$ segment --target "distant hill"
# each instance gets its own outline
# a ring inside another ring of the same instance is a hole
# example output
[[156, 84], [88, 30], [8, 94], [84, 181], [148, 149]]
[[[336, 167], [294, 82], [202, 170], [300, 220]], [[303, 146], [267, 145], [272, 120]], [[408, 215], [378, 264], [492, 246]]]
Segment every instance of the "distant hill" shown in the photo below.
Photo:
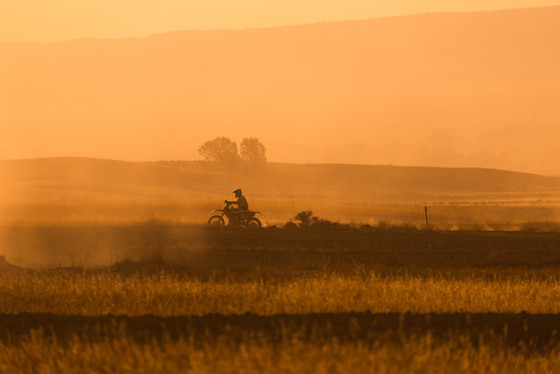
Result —
[[269, 159], [298, 162], [370, 163], [439, 166], [483, 166], [504, 169], [560, 174], [560, 149], [557, 145], [560, 119], [560, 5], [541, 8], [490, 12], [429, 14], [360, 21], [338, 22], [253, 30], [181, 31], [147, 37], [112, 40], [85, 39], [51, 44], [27, 43], [0, 43], [0, 123], [7, 129], [0, 138], [0, 158], [25, 158], [49, 155], [75, 155], [133, 160], [195, 159], [197, 147], [211, 137], [226, 135], [238, 141], [245, 136], [256, 136], [268, 147]]
[[222, 199], [229, 196], [232, 188], [241, 187], [252, 197], [270, 200], [311, 200], [341, 202], [421, 201], [427, 199], [443, 199], [488, 196], [495, 198], [519, 198], [535, 196], [539, 194], [560, 194], [560, 178], [547, 177], [529, 174], [487, 169], [460, 169], [363, 165], [321, 164], [269, 164], [259, 171], [235, 170], [224, 170], [207, 163], [189, 161], [163, 162], [133, 162], [80, 158], [55, 158], [8, 161], [0, 161], [0, 189], [4, 202], [19, 201], [64, 200], [116, 200], [135, 201], [168, 199], [173, 200]]

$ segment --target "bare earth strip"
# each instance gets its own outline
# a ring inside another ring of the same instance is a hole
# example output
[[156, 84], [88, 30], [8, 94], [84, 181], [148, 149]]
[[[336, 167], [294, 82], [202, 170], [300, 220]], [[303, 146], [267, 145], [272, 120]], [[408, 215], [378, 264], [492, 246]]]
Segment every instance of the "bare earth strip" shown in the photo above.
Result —
[[560, 314], [468, 313], [440, 313], [417, 314], [383, 313], [367, 313], [331, 313], [261, 316], [253, 314], [237, 315], [219, 315], [162, 317], [151, 315], [132, 317], [121, 315], [89, 316], [23, 313], [19, 314], [0, 314], [0, 340], [5, 343], [28, 337], [34, 332], [40, 331], [43, 337], [64, 341], [76, 337], [91, 339], [120, 338], [124, 336], [138, 342], [166, 339], [189, 339], [202, 345], [222, 340], [241, 343], [257, 336], [262, 344], [278, 344], [294, 338], [311, 343], [335, 339], [341, 342], [372, 344], [380, 340], [397, 342], [419, 336], [429, 335], [441, 342], [455, 338], [467, 338], [475, 346], [484, 341], [498, 342], [513, 347], [525, 346], [539, 349], [555, 347], [560, 343]]
[[530, 231], [429, 231], [403, 227], [381, 229], [373, 227], [355, 228], [341, 226], [291, 230], [272, 227], [256, 231], [233, 229], [213, 229], [205, 226], [172, 224], [154, 220], [142, 224], [121, 226], [86, 225], [76, 226], [10, 226], [0, 227], [0, 243], [9, 262], [22, 266], [76, 266], [87, 267], [113, 264], [126, 258], [136, 260], [148, 257], [159, 256], [172, 259], [174, 264], [195, 265], [198, 269], [212, 266], [218, 271], [226, 266], [277, 266], [279, 270], [285, 271], [304, 263], [308, 266], [324, 262], [325, 256], [343, 263], [362, 263], [367, 266], [375, 263], [382, 266], [422, 267], [443, 268], [447, 267], [526, 266], [548, 266], [560, 264], [560, 232], [556, 229], [548, 232]]

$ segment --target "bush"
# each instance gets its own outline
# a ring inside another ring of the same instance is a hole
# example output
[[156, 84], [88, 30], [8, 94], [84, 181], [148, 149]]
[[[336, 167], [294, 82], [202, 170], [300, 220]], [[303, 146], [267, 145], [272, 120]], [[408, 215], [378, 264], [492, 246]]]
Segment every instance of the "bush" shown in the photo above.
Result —
[[303, 227], [307, 227], [311, 225], [313, 221], [318, 219], [318, 217], [314, 216], [313, 217], [313, 213], [310, 209], [306, 211], [302, 211], [296, 214], [294, 218], [295, 221], [299, 222], [299, 226]]
[[[312, 210], [305, 210], [307, 211], [302, 211], [297, 214], [296, 215], [293, 220], [297, 222], [299, 227], [305, 228], [310, 227], [345, 227], [349, 225], [346, 225], [341, 224], [337, 221], [333, 222], [329, 220], [320, 218], [314, 215], [313, 214]], [[295, 224], [290, 221], [289, 223]]]

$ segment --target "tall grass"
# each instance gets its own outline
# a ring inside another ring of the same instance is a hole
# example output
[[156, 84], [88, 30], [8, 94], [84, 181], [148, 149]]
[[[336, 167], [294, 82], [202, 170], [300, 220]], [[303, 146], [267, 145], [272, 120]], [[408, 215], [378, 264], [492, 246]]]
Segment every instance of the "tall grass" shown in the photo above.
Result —
[[34, 332], [26, 339], [13, 344], [0, 343], [0, 371], [7, 373], [86, 373], [296, 373], [500, 373], [554, 373], [560, 371], [560, 350], [556, 348], [543, 352], [534, 351], [523, 347], [510, 348], [493, 341], [481, 342], [476, 347], [466, 339], [459, 338], [442, 342], [435, 341], [429, 334], [407, 338], [398, 344], [386, 341], [381, 337], [367, 344], [328, 340], [309, 342], [292, 335], [275, 344], [263, 343], [258, 335], [247, 338], [240, 342], [223, 339], [209, 345], [197, 343], [189, 339], [156, 341], [140, 343], [126, 337], [107, 339], [92, 338], [88, 340], [78, 338], [62, 343], [43, 337], [40, 332]]
[[[319, 217], [354, 224], [344, 235], [320, 231], [262, 229], [258, 234], [232, 230], [212, 231], [190, 223], [205, 224], [209, 210], [221, 205], [209, 200], [192, 203], [173, 201], [131, 202], [51, 202], [2, 206], [0, 241], [10, 258], [45, 265], [56, 259], [79, 267], [32, 270], [14, 269], [0, 262], [0, 313], [50, 313], [63, 316], [143, 315], [172, 316], [242, 315], [246, 313], [261, 315], [358, 312], [387, 313], [560, 313], [560, 283], [557, 234], [444, 233], [416, 230], [424, 227], [423, 204], [395, 205], [353, 202], [332, 204], [327, 202], [254, 199], [253, 208], [265, 211], [265, 223], [281, 225], [303, 209], [312, 209]], [[177, 339], [150, 339], [140, 342], [127, 335], [104, 337], [92, 332], [61, 341], [35, 330], [25, 337], [0, 339], [0, 372], [95, 372], [290, 373], [295, 372], [324, 373], [395, 373], [560, 372], [560, 348], [555, 346], [542, 350], [506, 345], [499, 341], [481, 341], [477, 345], [464, 336], [454, 336], [441, 342], [425, 331], [418, 336], [403, 336], [399, 344], [380, 335], [369, 341], [343, 341], [325, 331], [323, 339], [305, 340], [295, 331], [272, 343], [256, 333], [237, 341], [226, 336], [211, 340], [194, 341], [192, 335]], [[444, 203], [429, 207], [431, 229], [558, 231], [558, 204], [506, 203]], [[122, 259], [129, 252], [134, 253], [133, 260]], [[115, 265], [95, 269], [109, 261]], [[358, 229], [362, 223], [374, 226]]]
[[88, 315], [125, 314], [129, 316], [151, 314], [163, 316], [182, 315], [201, 315], [216, 313], [228, 315], [250, 313], [265, 315], [282, 314], [357, 312], [369, 311], [378, 313], [393, 312], [401, 313], [460, 312], [483, 313], [560, 313], [560, 278], [552, 273], [536, 277], [529, 271], [515, 270], [510, 277], [500, 278], [482, 277], [467, 275], [456, 277], [451, 274], [437, 274], [420, 276], [403, 274], [382, 277], [372, 273], [359, 273], [355, 275], [323, 274], [318, 276], [289, 279], [259, 279], [256, 268], [254, 280], [201, 280], [165, 273], [126, 275], [109, 272], [46, 271], [30, 273], [24, 276], [3, 276], [0, 283], [0, 313], [44, 313]]

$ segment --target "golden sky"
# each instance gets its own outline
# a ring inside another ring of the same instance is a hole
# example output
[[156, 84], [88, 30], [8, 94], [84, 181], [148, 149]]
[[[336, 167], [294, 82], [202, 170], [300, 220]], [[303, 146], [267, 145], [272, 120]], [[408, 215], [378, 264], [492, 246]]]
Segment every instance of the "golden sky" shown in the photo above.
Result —
[[449, 11], [470, 11], [504, 9], [542, 6], [560, 4], [559, 0], [406, 0], [397, 1], [375, 0], [223, 0], [22, 0], [0, 0], [0, 42], [13, 41], [32, 41], [49, 42], [88, 37], [117, 38], [132, 36], [143, 36], [175, 30], [196, 29], [230, 29], [264, 27], [328, 21], [362, 19], [418, 13]]

